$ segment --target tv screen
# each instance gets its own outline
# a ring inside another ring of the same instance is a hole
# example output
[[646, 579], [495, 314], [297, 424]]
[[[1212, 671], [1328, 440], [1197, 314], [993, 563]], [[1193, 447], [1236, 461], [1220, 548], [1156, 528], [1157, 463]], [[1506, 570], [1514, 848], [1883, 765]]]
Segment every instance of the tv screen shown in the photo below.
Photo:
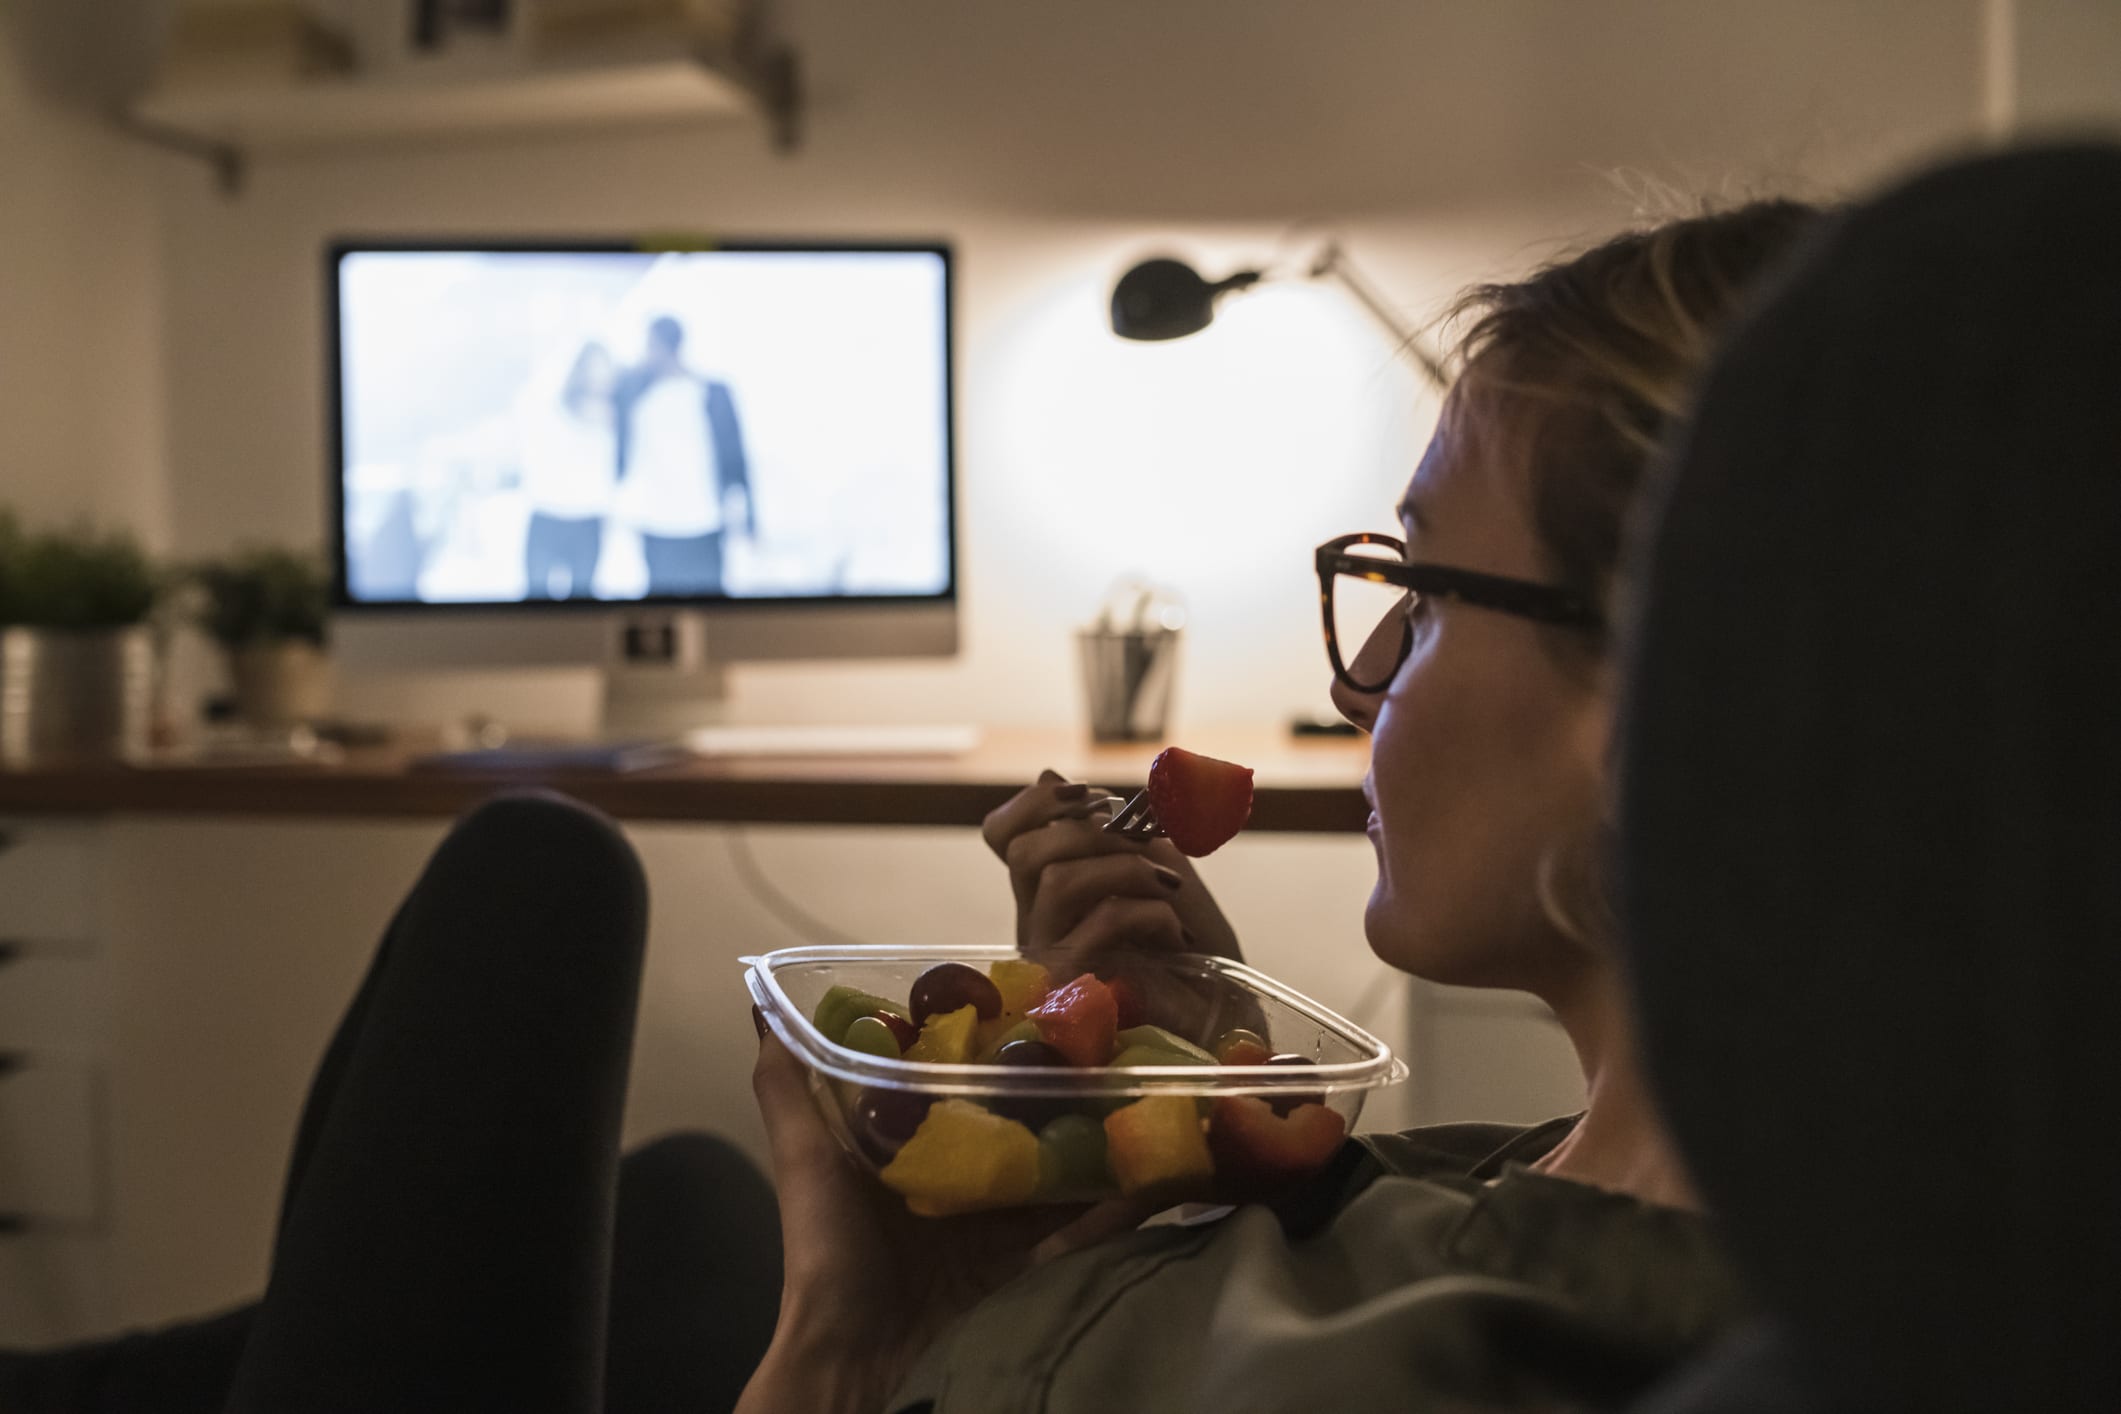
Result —
[[941, 246], [718, 245], [710, 249], [644, 249], [636, 245], [346, 243], [330, 250], [338, 590], [341, 605], [495, 606], [595, 602], [950, 600], [954, 595], [949, 251]]

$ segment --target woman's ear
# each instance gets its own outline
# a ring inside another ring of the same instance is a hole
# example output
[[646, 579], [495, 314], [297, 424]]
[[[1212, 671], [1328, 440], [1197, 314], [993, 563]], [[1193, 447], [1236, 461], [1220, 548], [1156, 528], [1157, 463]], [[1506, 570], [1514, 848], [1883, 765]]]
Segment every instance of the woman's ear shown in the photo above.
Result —
[[1613, 691], [1618, 675], [1601, 664], [1575, 700], [1570, 718], [1560, 724], [1562, 747], [1576, 772], [1567, 785], [1577, 818], [1574, 828], [1564, 832], [1540, 857], [1534, 887], [1538, 906], [1550, 925], [1573, 944], [1599, 956], [1610, 956], [1618, 937], [1608, 879], [1615, 775], [1611, 740], [1615, 716]]
[[1601, 791], [1609, 791], [1616, 778], [1613, 735], [1616, 717], [1616, 695], [1619, 684], [1619, 673], [1611, 661], [1603, 661], [1595, 667], [1572, 720], [1567, 727], [1569, 748], [1572, 756], [1600, 785]]

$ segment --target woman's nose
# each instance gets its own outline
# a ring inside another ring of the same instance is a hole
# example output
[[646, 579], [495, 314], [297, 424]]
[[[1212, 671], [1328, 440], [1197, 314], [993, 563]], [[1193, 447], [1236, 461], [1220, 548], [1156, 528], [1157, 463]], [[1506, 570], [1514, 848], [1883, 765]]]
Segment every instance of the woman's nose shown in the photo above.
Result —
[[[1363, 683], [1378, 682], [1387, 687], [1400, 661], [1401, 636], [1405, 633], [1403, 616], [1396, 610], [1383, 619], [1364, 642], [1348, 667], [1348, 676]], [[1384, 689], [1373, 692], [1359, 692], [1336, 675], [1330, 696], [1341, 715], [1364, 731], [1371, 730]]]
[[1358, 694], [1336, 676], [1331, 686], [1331, 697], [1336, 709], [1345, 719], [1366, 732], [1371, 729], [1375, 714], [1376, 696], [1371, 694]]

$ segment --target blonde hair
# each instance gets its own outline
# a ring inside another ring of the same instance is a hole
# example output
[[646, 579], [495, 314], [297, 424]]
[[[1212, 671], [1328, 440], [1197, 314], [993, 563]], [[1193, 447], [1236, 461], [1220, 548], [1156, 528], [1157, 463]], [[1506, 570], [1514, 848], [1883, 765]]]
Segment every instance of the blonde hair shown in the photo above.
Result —
[[1489, 465], [1516, 471], [1524, 480], [1537, 533], [1555, 581], [1599, 603], [1609, 603], [1630, 510], [1664, 441], [1680, 418], [1715, 341], [1757, 281], [1819, 220], [1820, 209], [1792, 200], [1769, 200], [1667, 222], [1621, 235], [1579, 255], [1549, 264], [1521, 281], [1478, 286], [1459, 300], [1451, 316], [1466, 326], [1454, 353], [1460, 372], [1445, 412], [1451, 437]]
[[[1457, 452], [1519, 477], [1552, 582], [1610, 607], [1631, 512], [1719, 336], [1760, 280], [1822, 216], [1818, 207], [1774, 199], [1667, 222], [1621, 235], [1579, 255], [1550, 264], [1521, 281], [1475, 287], [1458, 302], [1452, 316], [1466, 325], [1453, 357], [1461, 370], [1445, 409], [1446, 429]], [[1583, 837], [1559, 843], [1541, 859], [1535, 884], [1540, 909], [1561, 936], [1582, 947], [1605, 945], [1618, 930], [1606, 878], [1611, 822], [1603, 815]], [[1606, 637], [1554, 631], [1547, 638], [1580, 663], [1605, 661]]]

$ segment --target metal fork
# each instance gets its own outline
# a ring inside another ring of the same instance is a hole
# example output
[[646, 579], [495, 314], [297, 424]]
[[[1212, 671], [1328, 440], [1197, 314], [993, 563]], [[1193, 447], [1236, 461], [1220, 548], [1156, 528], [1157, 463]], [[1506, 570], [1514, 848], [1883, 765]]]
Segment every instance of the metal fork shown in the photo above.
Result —
[[1102, 828], [1105, 833], [1112, 833], [1137, 842], [1144, 842], [1163, 835], [1164, 831], [1158, 823], [1148, 798], [1149, 790], [1145, 787], [1124, 802], [1117, 814]]

